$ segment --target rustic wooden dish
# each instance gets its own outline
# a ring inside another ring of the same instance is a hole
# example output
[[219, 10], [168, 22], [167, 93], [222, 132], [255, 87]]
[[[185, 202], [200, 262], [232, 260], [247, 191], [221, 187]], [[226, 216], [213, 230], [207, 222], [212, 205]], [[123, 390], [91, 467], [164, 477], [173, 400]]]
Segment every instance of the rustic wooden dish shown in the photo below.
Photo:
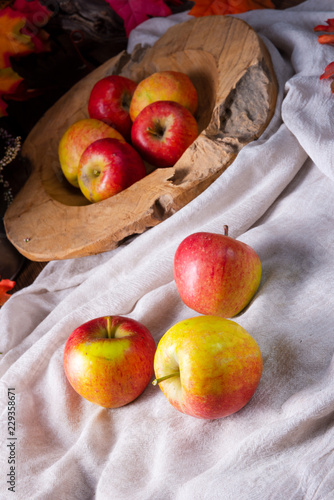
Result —
[[[131, 235], [138, 234], [168, 218], [203, 191], [229, 166], [243, 146], [259, 137], [269, 123], [275, 108], [277, 89], [276, 79], [268, 52], [261, 40], [248, 24], [235, 18], [223, 16], [195, 18], [171, 28], [150, 48], [137, 47], [131, 56], [125, 52], [108, 61], [78, 83], [49, 110], [32, 130], [24, 144], [22, 153], [32, 164], [32, 174], [5, 214], [5, 225], [8, 238], [20, 252], [31, 260], [42, 261], [79, 257], [103, 252], [114, 248]], [[90, 92], [95, 82], [109, 74], [120, 74], [139, 81], [154, 72], [167, 69], [182, 71], [188, 74], [197, 89], [199, 96], [198, 120], [200, 135], [173, 167], [153, 171], [145, 178], [113, 197], [95, 204], [88, 204], [81, 192], [70, 186], [63, 176], [58, 159], [58, 142], [65, 131], [73, 122], [88, 116], [87, 105]]]

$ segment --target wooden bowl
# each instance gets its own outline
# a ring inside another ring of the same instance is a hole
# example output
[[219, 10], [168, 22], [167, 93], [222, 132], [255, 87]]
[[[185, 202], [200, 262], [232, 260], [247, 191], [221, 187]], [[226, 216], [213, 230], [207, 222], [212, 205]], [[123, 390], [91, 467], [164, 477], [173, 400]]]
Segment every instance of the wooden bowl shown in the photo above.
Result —
[[[270, 57], [264, 44], [251, 27], [239, 19], [223, 16], [194, 18], [171, 28], [150, 48], [137, 47], [130, 56], [125, 51], [105, 63], [79, 82], [46, 113], [32, 130], [24, 143], [22, 153], [32, 164], [32, 174], [5, 214], [5, 225], [8, 238], [19, 251], [30, 260], [45, 261], [85, 256], [106, 251], [116, 247], [126, 238], [156, 225], [175, 213], [209, 186], [229, 166], [243, 146], [259, 137], [269, 123], [274, 111], [277, 93], [277, 84]], [[87, 105], [91, 90], [96, 81], [110, 74], [120, 74], [139, 81], [155, 71], [175, 70], [187, 73], [197, 89], [199, 97], [198, 120], [200, 135], [173, 167], [155, 170], [146, 177], [117, 195], [98, 203], [90, 204], [77, 189], [71, 187], [62, 174], [58, 158], [58, 144], [65, 130], [74, 122], [88, 116]]]

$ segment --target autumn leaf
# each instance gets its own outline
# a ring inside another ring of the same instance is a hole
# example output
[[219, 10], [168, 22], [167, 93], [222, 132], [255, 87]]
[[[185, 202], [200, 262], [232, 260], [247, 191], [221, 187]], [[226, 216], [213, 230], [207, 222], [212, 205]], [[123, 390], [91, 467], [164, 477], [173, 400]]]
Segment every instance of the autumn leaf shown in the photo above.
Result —
[[318, 42], [321, 44], [325, 44], [334, 45], [334, 34], [330, 34], [326, 35], [319, 35], [318, 38]]
[[49, 49], [48, 43], [49, 35], [42, 29], [48, 22], [52, 14], [45, 6], [40, 3], [40, 0], [16, 0], [11, 6], [12, 10], [24, 16], [25, 20], [25, 25], [20, 32], [24, 35], [29, 36], [34, 47], [34, 52], [43, 52]]
[[[314, 28], [314, 32], [324, 32], [329, 34], [318, 35], [318, 43], [323, 44], [334, 45], [334, 17], [326, 20], [327, 25], [318, 25]], [[320, 77], [320, 79], [332, 79], [331, 86], [331, 92], [334, 93], [334, 61], [329, 64], [326, 67], [323, 74]]]
[[21, 31], [26, 22], [24, 16], [18, 13], [13, 12], [11, 9], [7, 8], [0, 13], [0, 68], [5, 68], [10, 66], [10, 61], [9, 57], [15, 55], [22, 55], [30, 53], [34, 50], [34, 47], [30, 37], [21, 33]]
[[327, 79], [333, 77], [334, 77], [334, 62], [331, 62], [330, 64], [326, 66], [324, 73], [320, 76], [320, 79]]
[[334, 19], [329, 19], [326, 21], [327, 25], [317, 25], [314, 29], [315, 32], [321, 31], [322, 32], [329, 32], [333, 31], [334, 33]]
[[165, 4], [163, 0], [106, 0], [113, 10], [123, 19], [126, 35], [129, 36], [130, 32], [137, 26], [151, 17], [163, 17], [171, 15], [172, 12], [169, 7]]
[[[320, 79], [334, 79], [334, 61], [332, 62], [326, 66], [324, 73], [320, 76]], [[334, 81], [332, 81], [331, 84], [331, 92], [334, 93]]]
[[11, 8], [15, 11], [19, 12], [24, 15], [26, 19], [30, 21], [33, 24], [40, 27], [45, 25], [48, 21], [52, 13], [45, 6], [41, 4], [40, 0], [16, 0], [13, 2], [11, 2]]
[[315, 32], [325, 32], [330, 33], [332, 32], [333, 34], [329, 34], [319, 35], [318, 38], [318, 42], [321, 44], [327, 44], [334, 45], [334, 20], [333, 18], [326, 20], [327, 25], [317, 25], [314, 29]]
[[2, 279], [0, 282], [0, 306], [4, 305], [4, 304], [10, 297], [11, 296], [6, 293], [9, 291], [15, 286], [15, 282], [8, 279]]
[[6, 94], [13, 94], [22, 80], [24, 80], [10, 67], [0, 69], [0, 117], [6, 115], [6, 110], [7, 104], [1, 99], [1, 95]]
[[245, 12], [250, 10], [263, 9], [274, 9], [275, 7], [271, 0], [195, 0], [195, 6], [190, 10], [189, 14], [197, 17], [213, 15], [226, 15], [237, 14]]
[[24, 56], [36, 52], [41, 52], [49, 49], [48, 40], [48, 35], [41, 28], [49, 19], [51, 14], [45, 7], [40, 5], [39, 0], [33, 0], [29, 2], [25, 0], [17, 0], [1, 10], [0, 11], [0, 117], [6, 115], [6, 104], [1, 97], [6, 94], [13, 94], [22, 80], [20, 76], [12, 70], [10, 58], [14, 56]]

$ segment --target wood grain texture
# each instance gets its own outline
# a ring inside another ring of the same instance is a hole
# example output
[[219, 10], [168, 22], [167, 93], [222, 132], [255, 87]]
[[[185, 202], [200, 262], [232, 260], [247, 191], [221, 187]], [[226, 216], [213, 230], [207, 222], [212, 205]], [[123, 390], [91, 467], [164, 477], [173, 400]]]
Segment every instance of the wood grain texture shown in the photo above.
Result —
[[[211, 16], [190, 20], [169, 30], [153, 47], [146, 50], [139, 46], [130, 57], [125, 51], [105, 63], [78, 83], [53, 106], [35, 126], [25, 141], [22, 154], [33, 164], [31, 176], [6, 213], [5, 225], [8, 238], [20, 252], [31, 260], [42, 261], [71, 258], [104, 252], [117, 246], [127, 237], [138, 234], [168, 218], [203, 191], [229, 166], [243, 146], [259, 137], [269, 123], [275, 108], [277, 87], [271, 61], [263, 42], [245, 22], [231, 17]], [[117, 195], [96, 204], [88, 204], [81, 192], [70, 186], [62, 175], [58, 159], [58, 143], [65, 130], [75, 121], [88, 116], [87, 105], [90, 92], [96, 81], [109, 74], [120, 74], [139, 81], [151, 73], [171, 68], [187, 73], [197, 89], [199, 96], [198, 120], [200, 135], [173, 167], [155, 170], [143, 179]]]

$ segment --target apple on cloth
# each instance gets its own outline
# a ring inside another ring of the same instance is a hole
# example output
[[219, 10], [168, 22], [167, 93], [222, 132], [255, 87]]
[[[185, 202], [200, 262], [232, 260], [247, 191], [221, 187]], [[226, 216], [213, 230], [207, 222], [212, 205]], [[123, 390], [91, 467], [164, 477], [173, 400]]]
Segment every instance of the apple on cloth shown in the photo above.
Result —
[[129, 144], [112, 138], [105, 138], [95, 141], [86, 148], [80, 159], [78, 170], [78, 180], [79, 188], [87, 199], [92, 202], [99, 202], [112, 196], [125, 189], [146, 176], [146, 168], [142, 159], [135, 149]]
[[129, 112], [133, 122], [141, 111], [150, 104], [157, 101], [173, 101], [185, 106], [194, 116], [197, 110], [198, 101], [197, 91], [188, 75], [178, 71], [160, 71], [152, 74], [139, 82], [132, 97]]
[[59, 143], [58, 152], [61, 169], [68, 182], [75, 187], [79, 187], [77, 178], [79, 162], [82, 154], [87, 147], [96, 140], [109, 137], [116, 139], [122, 142], [125, 142], [124, 137], [116, 130], [105, 123], [99, 120], [88, 118], [84, 118], [84, 119], [77, 121], [67, 128]]
[[246, 244], [228, 236], [228, 228], [225, 224], [223, 234], [203, 232], [195, 233], [188, 236], [181, 242], [176, 251], [174, 257], [173, 269], [175, 282], [179, 293], [184, 303], [189, 307], [199, 313], [215, 315], [226, 317], [233, 317], [242, 311], [249, 303], [255, 294], [260, 284], [262, 272], [261, 260], [253, 248]]
[[243, 328], [235, 322], [224, 318], [210, 316], [199, 316], [183, 320], [171, 327], [163, 336], [158, 344], [154, 360], [154, 367], [156, 378], [153, 383], [159, 386], [170, 403], [181, 412], [198, 418], [209, 419], [215, 419], [228, 416], [238, 411], [247, 404], [253, 395], [259, 383], [262, 372], [262, 355], [258, 345], [251, 335]]
[[198, 135], [198, 125], [196, 120], [189, 110], [182, 105], [174, 101], [160, 100], [147, 105], [137, 116], [132, 125], [131, 133], [132, 145], [140, 154], [145, 161], [156, 167], [171, 167], [176, 163], [185, 151], [194, 141]]
[[124, 138], [129, 142], [131, 138], [131, 133], [132, 121], [129, 114], [130, 103], [134, 92], [138, 84], [131, 79], [118, 75], [109, 75], [96, 82], [90, 94], [88, 104], [88, 112], [90, 118], [101, 120], [119, 131]]
[[68, 380], [76, 392], [89, 401], [106, 408], [117, 408], [131, 402], [139, 396], [147, 386], [153, 374], [153, 362], [156, 346], [153, 337], [147, 328], [139, 322], [130, 318], [119, 316], [108, 316], [93, 319], [83, 324], [74, 330], [66, 341], [63, 358], [64, 368]]

